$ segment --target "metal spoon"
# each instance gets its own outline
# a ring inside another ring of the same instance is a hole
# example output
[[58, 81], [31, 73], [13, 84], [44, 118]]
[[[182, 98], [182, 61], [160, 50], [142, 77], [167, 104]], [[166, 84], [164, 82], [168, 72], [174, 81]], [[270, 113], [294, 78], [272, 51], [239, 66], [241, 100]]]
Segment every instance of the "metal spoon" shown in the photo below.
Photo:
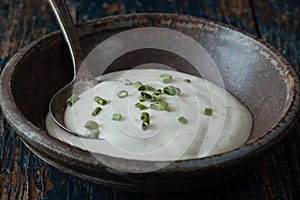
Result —
[[64, 0], [48, 0], [55, 14], [58, 21], [65, 40], [68, 46], [70, 53], [72, 61], [74, 72], [74, 77], [72, 81], [68, 84], [59, 90], [52, 98], [49, 105], [49, 111], [54, 121], [58, 125], [64, 130], [74, 135], [78, 136], [83, 137], [77, 133], [67, 128], [64, 123], [64, 114], [66, 106], [66, 100], [73, 94], [79, 94], [96, 85], [98, 82], [90, 73], [86, 65], [83, 68], [82, 66], [85, 56], [82, 51], [80, 47], [79, 39], [78, 37], [70, 15]]

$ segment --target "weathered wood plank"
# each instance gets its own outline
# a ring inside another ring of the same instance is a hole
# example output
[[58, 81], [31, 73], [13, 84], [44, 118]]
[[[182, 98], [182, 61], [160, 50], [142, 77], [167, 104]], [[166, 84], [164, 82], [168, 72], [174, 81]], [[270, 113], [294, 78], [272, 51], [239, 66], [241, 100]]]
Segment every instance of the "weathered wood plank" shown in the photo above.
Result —
[[269, 0], [263, 1], [254, 0], [254, 6], [257, 8], [255, 13], [258, 21], [259, 26], [259, 30], [263, 39], [269, 43], [282, 53], [287, 59], [289, 59], [299, 73], [300, 71], [300, 54], [299, 50], [300, 42], [300, 10], [299, 1], [287, 0]]
[[[268, 42], [282, 53], [291, 63], [299, 74], [300, 74], [300, 28], [300, 13], [299, 1], [287, 0], [282, 1], [278, 0], [270, 1], [264, 1], [264, 2], [256, 0], [254, 4], [256, 8], [256, 16], [259, 23], [259, 30], [263, 39]], [[286, 147], [287, 157], [289, 162], [293, 180], [296, 197], [298, 200], [300, 197], [300, 170], [299, 166], [300, 160], [300, 142], [299, 121], [297, 125], [293, 134], [287, 139], [286, 143]]]
[[48, 5], [46, 0], [38, 1], [40, 0], [21, 1], [13, 0], [11, 1], [5, 0], [0, 3], [2, 9], [0, 13], [1, 17], [0, 19], [2, 32], [1, 39], [0, 53], [1, 57], [0, 59], [3, 59], [12, 55], [21, 47], [33, 40], [38, 38], [44, 35], [48, 32], [55, 30], [58, 26], [56, 24], [54, 17], [49, 9]]
[[[44, 173], [47, 165], [31, 153], [21, 142], [4, 119], [1, 113], [0, 116], [0, 199], [35, 199], [44, 195], [44, 194], [51, 186], [46, 174]], [[0, 70], [11, 56], [21, 47], [33, 40], [36, 39], [57, 28], [56, 22], [48, 7], [46, 0], [40, 1], [35, 0], [29, 1], [4, 0], [0, 2]], [[29, 164], [33, 161], [37, 161], [43, 163], [43, 167], [36, 168], [33, 172]], [[40, 180], [41, 184], [43, 187], [38, 186]], [[39, 178], [36, 176], [40, 174]]]

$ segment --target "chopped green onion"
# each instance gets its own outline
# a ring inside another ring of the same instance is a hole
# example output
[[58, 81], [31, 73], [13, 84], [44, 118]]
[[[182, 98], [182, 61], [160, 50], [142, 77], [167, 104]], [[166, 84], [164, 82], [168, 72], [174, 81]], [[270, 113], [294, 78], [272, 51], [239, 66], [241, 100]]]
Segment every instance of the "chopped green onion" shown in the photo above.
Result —
[[165, 87], [163, 90], [164, 93], [171, 96], [179, 95], [180, 93], [180, 89], [173, 86], [167, 86], [169, 87]]
[[150, 109], [156, 110], [159, 111], [169, 111], [168, 103], [164, 101], [160, 101], [150, 104]]
[[88, 120], [84, 126], [86, 129], [91, 130], [91, 132], [89, 136], [87, 137], [94, 139], [98, 139], [99, 135], [99, 129], [100, 125], [96, 122], [92, 120], [89, 120], [89, 122]]
[[96, 107], [92, 113], [90, 114], [93, 116], [95, 116], [99, 114], [99, 112], [103, 109], [100, 107]]
[[155, 91], [156, 89], [154, 87], [147, 85], [145, 87], [146, 90], [151, 91]]
[[149, 127], [150, 123], [150, 117], [148, 112], [142, 112], [140, 118], [142, 121], [142, 129], [145, 130]]
[[85, 128], [91, 130], [95, 130], [99, 128], [100, 127], [98, 123], [94, 121], [90, 120], [89, 121], [88, 120], [84, 126]]
[[150, 117], [148, 112], [142, 112], [140, 118], [141, 120], [145, 120], [145, 119]]
[[160, 101], [161, 100], [162, 90], [160, 89], [155, 89], [157, 90], [153, 91], [152, 96], [152, 100], [156, 101]]
[[135, 87], [139, 90], [137, 91], [144, 91], [146, 87], [140, 82], [139, 81], [134, 83]]
[[123, 81], [125, 85], [132, 85], [133, 83], [127, 79], [126, 79]]
[[95, 96], [94, 99], [94, 101], [101, 105], [105, 105], [107, 103], [106, 100], [105, 100], [102, 98], [98, 96]]
[[188, 120], [182, 116], [181, 115], [178, 119], [179, 122], [183, 124], [187, 124]]
[[164, 83], [168, 83], [168, 82], [172, 81], [172, 76], [168, 74], [161, 74], [160, 76], [159, 74], [158, 80]]
[[184, 82], [190, 83], [191, 81], [189, 79], [185, 79]]
[[128, 92], [124, 90], [120, 90], [117, 94], [118, 97], [120, 98], [124, 98], [128, 96]]
[[149, 118], [145, 118], [142, 122], [142, 129], [144, 130], [148, 129], [148, 128], [150, 124], [150, 119]]
[[206, 115], [211, 116], [213, 111], [212, 108], [205, 108], [204, 113]]
[[149, 108], [144, 105], [138, 102], [138, 103], [135, 104], [135, 107], [139, 108], [140, 110], [144, 110]]
[[143, 97], [145, 99], [152, 99], [152, 96], [149, 94], [145, 92], [141, 92], [141, 97]]
[[162, 93], [162, 90], [160, 89], [155, 89], [157, 90], [153, 91], [153, 95], [158, 95]]
[[144, 85], [142, 83], [138, 81], [139, 82], [135, 82], [134, 85], [136, 88], [140, 88], [138, 87], [142, 86]]
[[139, 101], [142, 102], [144, 102], [146, 100], [145, 97], [144, 97], [140, 95], [139, 97]]
[[100, 133], [98, 129], [94, 130], [93, 129], [88, 137], [92, 139], [98, 139], [99, 137], [99, 133]]
[[68, 98], [66, 102], [69, 107], [70, 105], [70, 107], [74, 105], [74, 103], [78, 101], [80, 98], [75, 94], [72, 95], [72, 96]]
[[121, 114], [113, 114], [112, 116], [112, 120], [116, 121], [120, 121], [121, 119]]

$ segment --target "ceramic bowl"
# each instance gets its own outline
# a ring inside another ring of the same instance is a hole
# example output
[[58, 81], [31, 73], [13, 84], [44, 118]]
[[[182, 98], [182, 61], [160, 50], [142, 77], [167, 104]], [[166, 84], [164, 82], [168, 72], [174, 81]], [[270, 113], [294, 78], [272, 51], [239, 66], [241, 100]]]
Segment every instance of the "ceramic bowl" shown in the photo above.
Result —
[[[1, 107], [4, 115], [13, 128], [28, 147], [42, 159], [63, 171], [88, 180], [110, 186], [127, 190], [142, 191], [161, 191], [185, 189], [209, 184], [220, 181], [245, 171], [263, 159], [284, 136], [288, 134], [291, 129], [299, 111], [299, 81], [293, 68], [277, 51], [262, 41], [233, 27], [199, 18], [188, 16], [169, 14], [135, 14], [131, 15], [104, 18], [78, 26], [78, 32], [80, 36], [82, 46], [87, 53], [103, 40], [122, 31], [140, 27], [160, 27], [178, 31], [191, 37], [204, 47], [216, 64], [222, 76], [225, 88], [239, 99], [250, 111], [253, 117], [253, 129], [249, 140], [242, 146], [234, 150], [213, 156], [203, 158], [175, 161], [170, 165], [159, 170], [146, 173], [133, 173], [116, 170], [112, 166], [121, 160], [128, 165], [134, 165], [136, 161], [102, 155], [103, 159], [109, 159], [111, 168], [98, 161], [88, 152], [62, 142], [50, 136], [47, 132], [45, 126], [45, 118], [48, 111], [48, 105], [51, 98], [54, 93], [73, 78], [73, 71], [67, 47], [60, 32], [54, 32], [28, 45], [13, 56], [2, 72], [0, 90]], [[176, 57], [168, 52], [148, 49], [130, 52], [127, 56], [122, 56], [113, 62], [107, 71], [114, 71], [131, 68], [135, 66], [151, 62], [165, 64], [179, 71], [197, 75], [197, 72], [184, 59]]]

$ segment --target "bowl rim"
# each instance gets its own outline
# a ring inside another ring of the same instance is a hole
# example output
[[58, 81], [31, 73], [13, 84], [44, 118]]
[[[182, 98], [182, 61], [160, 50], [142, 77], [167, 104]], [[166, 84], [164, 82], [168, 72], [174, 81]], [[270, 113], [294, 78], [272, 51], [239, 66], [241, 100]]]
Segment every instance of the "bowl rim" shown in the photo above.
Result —
[[[300, 102], [299, 92], [300, 90], [299, 79], [296, 72], [291, 64], [274, 48], [266, 42], [259, 38], [251, 34], [227, 24], [215, 21], [193, 16], [178, 14], [154, 13], [141, 13], [137, 14], [133, 14], [113, 16], [97, 19], [78, 25], [78, 29], [86, 29], [97, 26], [104, 27], [111, 22], [115, 22], [116, 18], [121, 21], [125, 19], [134, 19], [138, 17], [164, 17], [176, 19], [183, 19], [198, 23], [205, 23], [220, 29], [227, 29], [248, 39], [270, 50], [270, 54], [274, 54], [278, 60], [280, 65], [284, 66], [294, 81], [290, 83], [292, 87], [290, 92], [293, 93], [293, 98], [286, 113], [281, 118], [275, 127], [264, 133], [258, 138], [240, 147], [224, 153], [202, 158], [193, 158], [185, 160], [179, 160], [175, 161], [164, 169], [164, 172], [170, 172], [179, 170], [182, 171], [197, 170], [212, 167], [217, 167], [220, 165], [233, 165], [232, 161], [237, 159], [251, 157], [252, 152], [260, 153], [274, 146], [288, 131], [292, 126], [299, 114]], [[25, 142], [42, 147], [64, 158], [77, 162], [81, 162], [99, 167], [99, 163], [85, 155], [90, 153], [56, 139], [51, 136], [44, 131], [35, 126], [23, 116], [15, 103], [10, 90], [5, 90], [10, 87], [10, 79], [15, 67], [26, 55], [30, 55], [33, 49], [47, 44], [47, 41], [59, 36], [60, 31], [55, 31], [40, 38], [32, 42], [21, 49], [8, 61], [2, 72], [0, 82], [0, 98], [1, 96], [0, 106], [4, 116], [13, 128]], [[132, 161], [133, 160], [122, 158], [114, 158]], [[71, 149], [73, 153], [65, 153]], [[52, 145], [56, 143], [55, 148]], [[113, 158], [111, 155], [107, 157]], [[76, 156], [72, 154], [78, 154]]]

